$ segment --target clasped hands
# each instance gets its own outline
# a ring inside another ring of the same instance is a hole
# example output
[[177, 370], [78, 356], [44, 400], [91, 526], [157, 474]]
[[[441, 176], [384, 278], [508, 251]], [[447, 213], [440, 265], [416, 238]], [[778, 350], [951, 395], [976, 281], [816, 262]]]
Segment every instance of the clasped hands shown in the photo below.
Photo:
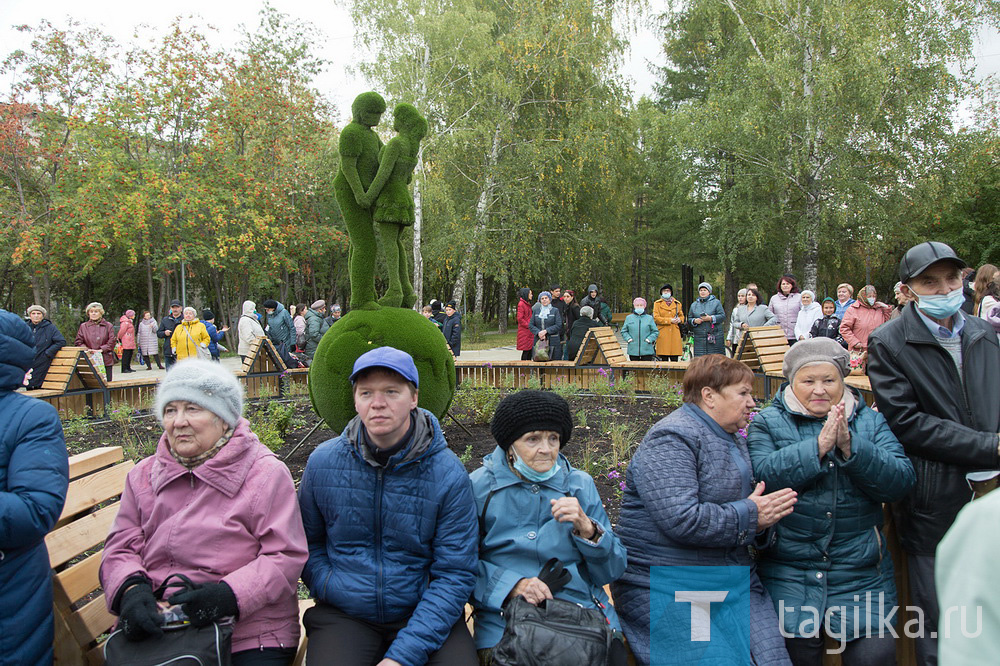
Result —
[[833, 406], [828, 415], [825, 423], [818, 437], [818, 452], [821, 459], [836, 447], [846, 461], [851, 455], [851, 436], [847, 424], [847, 419], [845, 415], [845, 407], [842, 403]]
[[[594, 522], [585, 514], [576, 497], [565, 497], [558, 499], [550, 500], [552, 516], [559, 522], [569, 522], [573, 524], [574, 532], [586, 539], [590, 540], [597, 536], [597, 530]], [[534, 605], [553, 598], [551, 591], [547, 585], [537, 577], [527, 577], [519, 580], [509, 594], [507, 599], [512, 599], [519, 595], [523, 596], [525, 600]]]

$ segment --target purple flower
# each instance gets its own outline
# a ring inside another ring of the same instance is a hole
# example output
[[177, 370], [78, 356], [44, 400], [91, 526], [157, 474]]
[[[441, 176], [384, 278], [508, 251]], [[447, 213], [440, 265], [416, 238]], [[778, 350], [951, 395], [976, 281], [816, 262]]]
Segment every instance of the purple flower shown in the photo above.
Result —
[[619, 488], [623, 493], [626, 489], [626, 483], [625, 481], [621, 481], [619, 484]]
[[598, 373], [606, 378], [608, 375], [607, 371], [603, 368], [599, 368]]
[[616, 470], [612, 470], [607, 473], [607, 477], [610, 479], [615, 479], [621, 477], [620, 473]]
[[487, 362], [484, 367], [488, 368], [492, 368], [493, 367], [491, 363]]

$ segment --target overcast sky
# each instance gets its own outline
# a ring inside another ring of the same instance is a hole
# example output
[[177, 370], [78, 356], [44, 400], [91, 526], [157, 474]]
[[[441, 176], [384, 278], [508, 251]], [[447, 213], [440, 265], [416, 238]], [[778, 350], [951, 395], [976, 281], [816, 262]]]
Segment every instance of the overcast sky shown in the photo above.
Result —
[[[242, 24], [252, 28], [257, 25], [261, 3], [229, 0], [174, 0], [165, 3], [103, 0], [1, 0], [0, 9], [0, 58], [15, 49], [29, 46], [30, 36], [13, 30], [13, 26], [24, 24], [35, 26], [44, 18], [58, 26], [65, 25], [67, 16], [101, 27], [121, 43], [128, 43], [137, 24], [146, 24], [155, 29], [165, 29], [173, 18], [179, 15], [195, 15], [218, 30], [213, 42], [222, 47], [232, 47], [238, 40], [238, 29]], [[272, 6], [288, 15], [313, 24], [325, 34], [324, 42], [316, 45], [316, 52], [329, 62], [327, 70], [317, 81], [317, 88], [336, 104], [339, 115], [345, 122], [352, 97], [368, 88], [362, 80], [350, 70], [349, 64], [357, 59], [351, 20], [345, 8], [330, 0], [306, 3], [299, 0], [271, 0]], [[651, 93], [654, 80], [649, 71], [649, 63], [662, 63], [658, 40], [649, 26], [630, 36], [630, 47], [623, 69], [635, 97]], [[992, 29], [981, 34], [976, 46], [977, 75], [982, 78], [1000, 70], [1000, 35]], [[667, 0], [650, 0], [651, 13], [663, 11]], [[8, 90], [9, 81], [0, 81], [0, 97]]]

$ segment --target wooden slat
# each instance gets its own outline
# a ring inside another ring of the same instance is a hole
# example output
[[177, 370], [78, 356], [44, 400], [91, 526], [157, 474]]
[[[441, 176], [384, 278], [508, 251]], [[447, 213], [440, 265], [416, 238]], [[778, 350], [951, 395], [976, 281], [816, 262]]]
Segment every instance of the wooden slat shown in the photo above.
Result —
[[100, 447], [69, 457], [69, 478], [74, 479], [93, 471], [124, 460], [123, 448], [119, 446], [111, 446], [109, 447]]
[[42, 384], [42, 388], [48, 390], [54, 390], [61, 391], [67, 388], [68, 381], [51, 381], [46, 378]]
[[45, 540], [47, 546], [52, 567], [57, 567], [104, 541], [119, 509], [119, 504], [115, 503], [96, 512], [80, 518], [68, 524], [49, 533]]
[[108, 612], [104, 595], [101, 594], [86, 604], [68, 618], [68, 623], [72, 632], [80, 645], [87, 645], [102, 634], [107, 632], [115, 623], [115, 617]]
[[65, 615], [66, 611], [55, 605], [53, 609], [54, 623], [53, 663], [63, 666], [85, 666], [86, 662], [82, 649], [76, 642], [67, 622]]
[[86, 666], [104, 666], [105, 663], [103, 650], [105, 641], [101, 641], [98, 645], [87, 652], [86, 659]]
[[60, 588], [71, 605], [99, 588], [100, 584], [98, 575], [103, 550], [90, 555], [82, 561], [57, 574], [56, 579], [56, 589]]
[[120, 495], [123, 491], [127, 474], [136, 464], [130, 460], [80, 478], [70, 483], [66, 503], [59, 520], [67, 518], [91, 508], [116, 496]]
[[64, 367], [68, 366], [71, 367], [76, 365], [77, 359], [76, 354], [71, 356], [63, 357], [57, 357], [53, 359], [50, 365], [50, 369], [56, 367]]
[[774, 347], [781, 348], [788, 348], [787, 339], [783, 337], [778, 338], [760, 339], [754, 338], [754, 346], [758, 349], [770, 348]]

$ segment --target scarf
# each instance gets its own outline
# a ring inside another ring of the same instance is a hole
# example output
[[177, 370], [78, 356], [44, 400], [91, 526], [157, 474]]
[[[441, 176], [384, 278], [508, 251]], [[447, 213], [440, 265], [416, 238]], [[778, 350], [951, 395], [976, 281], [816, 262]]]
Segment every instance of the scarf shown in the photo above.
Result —
[[189, 470], [192, 470], [210, 458], [214, 457], [223, 446], [229, 441], [233, 434], [234, 429], [229, 427], [219, 440], [209, 449], [201, 453], [191, 457], [183, 457], [176, 453], [172, 447], [168, 447], [172, 457], [183, 466]]

